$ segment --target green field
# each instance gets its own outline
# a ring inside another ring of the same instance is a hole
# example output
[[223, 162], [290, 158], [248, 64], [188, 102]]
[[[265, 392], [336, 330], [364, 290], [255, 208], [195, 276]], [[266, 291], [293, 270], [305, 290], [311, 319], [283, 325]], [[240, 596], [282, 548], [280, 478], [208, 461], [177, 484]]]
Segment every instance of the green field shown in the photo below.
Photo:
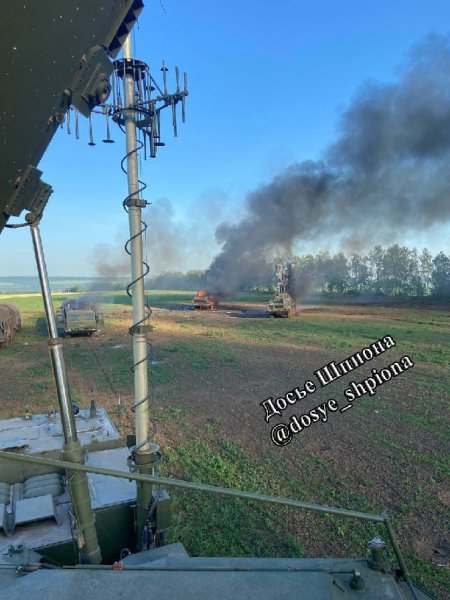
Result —
[[[165, 455], [163, 474], [191, 480], [364, 511], [389, 512], [414, 579], [444, 599], [448, 576], [449, 546], [447, 529], [450, 498], [449, 484], [450, 312], [446, 306], [308, 305], [293, 319], [247, 318], [235, 308], [263, 309], [268, 297], [260, 294], [236, 296], [216, 312], [179, 310], [190, 306], [194, 292], [154, 292], [148, 292], [148, 301], [154, 309], [150, 374], [152, 393], [151, 410], [153, 429]], [[365, 555], [368, 540], [385, 532], [357, 521], [187, 491], [174, 493], [174, 540], [182, 541], [192, 555], [273, 556]], [[105, 317], [104, 327], [96, 337], [65, 339], [65, 355], [73, 400], [87, 408], [92, 397], [107, 407], [122, 435], [133, 431], [130, 319], [130, 299], [123, 293], [96, 293]], [[270, 440], [270, 431], [277, 418], [267, 423], [260, 403], [269, 397], [279, 397], [314, 376], [314, 371], [331, 361], [340, 361], [389, 334], [397, 342], [394, 348], [287, 410], [284, 416], [299, 415], [332, 397], [343, 403], [343, 391], [352, 380], [358, 382], [407, 354], [415, 366], [378, 388], [374, 396], [365, 395], [355, 401], [351, 411], [330, 416], [328, 423], [315, 424], [294, 437], [289, 446], [277, 447]], [[1, 350], [0, 401], [2, 418], [31, 410], [37, 413], [57, 408], [46, 343], [46, 328], [40, 296], [7, 297], [22, 310], [24, 328], [8, 348]], [[54, 296], [55, 306], [66, 296]]]

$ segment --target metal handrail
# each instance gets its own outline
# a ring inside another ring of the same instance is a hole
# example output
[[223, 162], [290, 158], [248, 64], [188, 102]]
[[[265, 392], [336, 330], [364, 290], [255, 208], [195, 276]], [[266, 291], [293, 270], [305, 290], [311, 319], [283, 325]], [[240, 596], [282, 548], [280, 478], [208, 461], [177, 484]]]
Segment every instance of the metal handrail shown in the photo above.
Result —
[[354, 518], [367, 521], [383, 523], [397, 559], [402, 574], [409, 585], [411, 582], [405, 562], [387, 513], [378, 514], [356, 511], [312, 503], [286, 498], [244, 491], [236, 489], [211, 485], [152, 475], [147, 475], [88, 465], [76, 464], [66, 461], [0, 451], [0, 459], [10, 460], [44, 466], [49, 466], [70, 471], [81, 471], [131, 480], [158, 484], [171, 487], [201, 491], [262, 502], [287, 506], [350, 518]]

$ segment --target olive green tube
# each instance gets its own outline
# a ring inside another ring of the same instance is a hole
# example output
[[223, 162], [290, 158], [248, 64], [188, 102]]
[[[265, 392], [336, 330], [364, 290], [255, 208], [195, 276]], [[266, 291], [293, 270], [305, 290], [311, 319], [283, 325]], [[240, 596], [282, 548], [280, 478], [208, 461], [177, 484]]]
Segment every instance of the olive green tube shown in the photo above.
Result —
[[[95, 522], [95, 517], [92, 509], [88, 484], [86, 473], [81, 472], [77, 470], [71, 470], [67, 469], [66, 474], [68, 479], [73, 508], [81, 535], [79, 541], [80, 550], [84, 551], [88, 563], [93, 564], [100, 564], [102, 559], [97, 537]], [[80, 464], [84, 464], [84, 453], [78, 440], [69, 444], [64, 444], [63, 453], [64, 460], [73, 463]]]
[[[152, 498], [152, 484], [147, 481], [137, 481], [137, 496], [136, 519], [136, 543], [138, 550], [143, 550], [142, 542], [150, 505]], [[157, 459], [156, 451], [160, 446], [154, 445], [153, 451], [141, 452], [137, 451], [134, 455], [134, 462], [140, 474], [145, 475], [155, 475], [154, 469]]]

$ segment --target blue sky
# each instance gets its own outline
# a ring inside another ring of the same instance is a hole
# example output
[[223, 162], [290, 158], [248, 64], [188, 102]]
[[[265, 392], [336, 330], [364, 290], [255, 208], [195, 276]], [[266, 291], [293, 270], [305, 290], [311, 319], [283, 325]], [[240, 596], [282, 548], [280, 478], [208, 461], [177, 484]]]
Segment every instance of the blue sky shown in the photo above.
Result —
[[[206, 267], [219, 249], [214, 238], [215, 227], [223, 221], [237, 222], [245, 213], [245, 194], [271, 179], [292, 162], [320, 158], [335, 137], [339, 114], [351, 101], [359, 86], [366, 80], [393, 81], [410, 47], [429, 32], [448, 33], [448, 2], [433, 0], [360, 2], [323, 0], [309, 3], [292, 0], [276, 1], [163, 0], [164, 12], [159, 1], [147, 1], [134, 40], [136, 56], [147, 62], [158, 78], [161, 58], [171, 67], [177, 65], [190, 76], [186, 125], [179, 125], [179, 138], [172, 137], [169, 113], [163, 123], [163, 137], [166, 144], [155, 159], [142, 160], [142, 177], [148, 186], [149, 235], [158, 239], [158, 249], [150, 257], [152, 272]], [[121, 204], [127, 192], [126, 178], [119, 168], [125, 145], [124, 135], [114, 128], [115, 145], [102, 144], [105, 123], [98, 116], [94, 121], [95, 146], [90, 148], [86, 123], [82, 123], [80, 141], [59, 130], [40, 165], [44, 179], [54, 187], [41, 226], [49, 275], [96, 275], [96, 263], [102, 259], [123, 262], [122, 243], [127, 238], [128, 222]], [[0, 276], [36, 274], [30, 235], [26, 230], [6, 230], [0, 236]], [[443, 227], [395, 241], [420, 248], [426, 246], [433, 252], [448, 250], [449, 228]], [[309, 246], [299, 250], [321, 251], [322, 247]]]

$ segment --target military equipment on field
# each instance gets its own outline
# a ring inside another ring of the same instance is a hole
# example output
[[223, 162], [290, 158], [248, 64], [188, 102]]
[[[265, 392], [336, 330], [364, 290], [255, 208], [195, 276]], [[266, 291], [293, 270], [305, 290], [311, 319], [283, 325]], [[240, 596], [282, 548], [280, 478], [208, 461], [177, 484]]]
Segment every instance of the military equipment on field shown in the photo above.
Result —
[[10, 304], [0, 304], [0, 347], [4, 347], [9, 344], [16, 332], [21, 331], [21, 318], [20, 311], [14, 306]]
[[267, 311], [270, 316], [279, 317], [289, 317], [295, 314], [295, 304], [292, 298], [289, 294], [285, 293], [276, 293], [273, 297], [269, 302], [267, 307]]
[[280, 264], [276, 265], [277, 291], [269, 302], [267, 307], [267, 311], [270, 316], [279, 317], [289, 317], [296, 314], [296, 305], [294, 297], [293, 284], [292, 264], [288, 261], [285, 265]]
[[65, 301], [58, 310], [56, 315], [58, 335], [62, 336], [67, 335], [71, 336], [78, 335], [86, 335], [90, 336], [97, 331], [98, 324], [102, 322], [102, 315], [98, 313], [96, 305], [78, 298], [77, 298]]
[[215, 310], [217, 303], [217, 298], [210, 294], [205, 290], [199, 290], [195, 297], [193, 299], [193, 304], [196, 309], [204, 309]]
[[[312, 599], [419, 600], [431, 597], [413, 584], [387, 515], [360, 512], [160, 476], [160, 447], [150, 440], [147, 370], [147, 316], [144, 299], [141, 209], [146, 205], [138, 178], [136, 128], [140, 128], [153, 156], [160, 142], [160, 109], [170, 106], [176, 134], [176, 105], [180, 101], [183, 115], [187, 89], [181, 90], [176, 69], [177, 91], [169, 95], [163, 63], [163, 90], [150, 75], [146, 64], [132, 58], [130, 32], [143, 6], [141, 0], [115, 0], [64, 2], [53, 0], [26, 2], [4, 0], [2, 7], [2, 58], [9, 68], [0, 70], [0, 89], [9, 89], [2, 112], [1, 174], [0, 227], [30, 227], [49, 335], [48, 344], [60, 412], [1, 421], [0, 431], [0, 589], [7, 600], [29, 598], [72, 599], [156, 596], [159, 600], [229, 598], [271, 599], [275, 597]], [[125, 447], [106, 413], [91, 403], [90, 409], [74, 410], [64, 360], [62, 341], [58, 335], [39, 226], [52, 187], [40, 180], [39, 162], [54, 133], [74, 107], [88, 118], [97, 105], [104, 105], [100, 112], [126, 130], [128, 194], [123, 203], [129, 217], [132, 278], [133, 323], [129, 331], [133, 339], [135, 436], [129, 436], [129, 447]], [[388, 562], [384, 542], [375, 537], [370, 544], [370, 559], [190, 558], [180, 543], [166, 545], [170, 518], [170, 499], [166, 489], [172, 487], [246, 499], [375, 523], [383, 531], [398, 566], [394, 571]], [[24, 223], [11, 226], [10, 217], [19, 215], [28, 210]], [[123, 44], [125, 54], [120, 61], [110, 62]], [[109, 107], [104, 104], [112, 88], [117, 97]], [[108, 82], [113, 70], [113, 84]]]

